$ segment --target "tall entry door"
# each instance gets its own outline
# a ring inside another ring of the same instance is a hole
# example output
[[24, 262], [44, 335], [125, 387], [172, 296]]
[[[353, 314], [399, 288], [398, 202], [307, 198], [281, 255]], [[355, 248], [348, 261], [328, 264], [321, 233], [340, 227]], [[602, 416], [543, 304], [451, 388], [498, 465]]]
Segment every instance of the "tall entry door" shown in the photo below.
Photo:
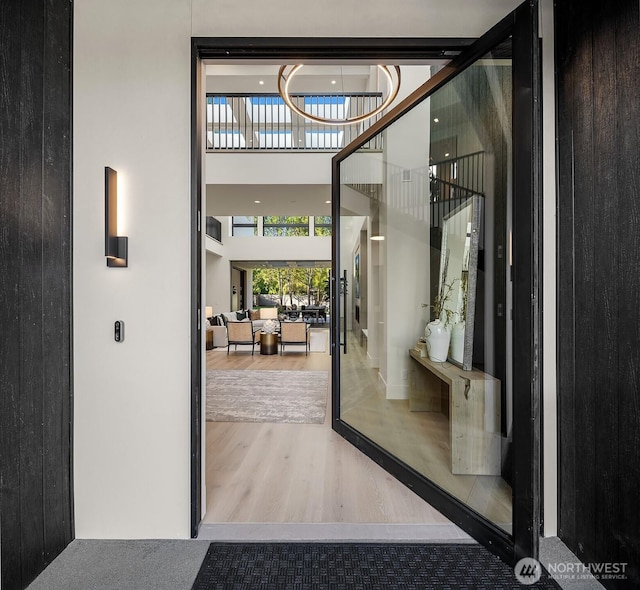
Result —
[[459, 525], [508, 560], [537, 555], [539, 520], [539, 444], [537, 408], [539, 377], [535, 367], [538, 315], [531, 296], [537, 289], [539, 130], [537, 5], [527, 2], [451, 63], [342, 152], [333, 160], [333, 283], [332, 287], [333, 427]]

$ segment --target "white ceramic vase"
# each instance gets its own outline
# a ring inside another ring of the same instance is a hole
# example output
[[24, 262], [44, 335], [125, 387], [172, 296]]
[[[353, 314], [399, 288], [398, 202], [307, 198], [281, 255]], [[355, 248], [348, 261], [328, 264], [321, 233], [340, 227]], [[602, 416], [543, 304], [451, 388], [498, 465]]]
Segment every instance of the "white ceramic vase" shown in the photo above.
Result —
[[430, 360], [436, 362], [446, 362], [449, 348], [451, 333], [439, 318], [427, 324], [425, 331], [425, 337], [427, 345], [428, 355]]

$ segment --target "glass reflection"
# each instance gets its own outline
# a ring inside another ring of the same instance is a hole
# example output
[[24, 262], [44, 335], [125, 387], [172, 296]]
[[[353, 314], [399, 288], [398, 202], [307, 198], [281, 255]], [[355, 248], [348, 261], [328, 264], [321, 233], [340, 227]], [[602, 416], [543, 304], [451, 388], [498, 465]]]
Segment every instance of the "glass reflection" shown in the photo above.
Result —
[[[512, 520], [511, 461], [511, 384], [509, 339], [511, 288], [505, 253], [511, 228], [511, 74], [510, 43], [471, 66], [386, 129], [382, 135], [382, 151], [369, 148], [381, 145], [380, 137], [341, 162], [340, 268], [347, 270], [348, 293], [345, 299], [347, 353], [341, 352], [340, 419], [345, 422], [489, 520], [510, 533]], [[446, 360], [430, 360], [424, 330], [438, 319], [449, 339]], [[443, 296], [442, 284], [453, 288]]]

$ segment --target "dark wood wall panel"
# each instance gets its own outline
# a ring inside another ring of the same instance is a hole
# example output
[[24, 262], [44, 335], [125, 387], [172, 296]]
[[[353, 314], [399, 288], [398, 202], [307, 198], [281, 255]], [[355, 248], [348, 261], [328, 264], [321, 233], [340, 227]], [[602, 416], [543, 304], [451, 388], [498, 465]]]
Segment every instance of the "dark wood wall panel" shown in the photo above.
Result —
[[560, 472], [560, 536], [583, 562], [627, 562], [627, 581], [602, 580], [607, 587], [640, 586], [640, 522], [637, 501], [640, 479], [640, 277], [640, 106], [637, 89], [640, 72], [640, 10], [637, 2], [626, 0], [614, 3], [570, 0], [556, 5], [556, 41], [558, 82], [558, 229], [559, 251], [558, 313]]
[[[62, 32], [56, 35], [47, 35], [45, 42], [45, 55], [49, 55], [44, 84], [48, 91], [43, 111], [44, 131], [43, 176], [44, 197], [43, 202], [43, 242], [43, 285], [56, 284], [60, 287], [53, 295], [44, 299], [43, 346], [46, 351], [55, 348], [59, 342], [72, 343], [71, 299], [72, 273], [71, 236], [72, 203], [71, 194], [72, 115], [71, 111], [72, 81], [71, 73], [72, 55], [72, 2], [57, 2], [56, 10], [46, 12], [46, 30]], [[73, 524], [71, 467], [72, 367], [71, 347], [60, 357], [45, 355], [43, 371], [44, 383], [58, 383], [60, 394], [66, 396], [58, 403], [51, 405], [45, 417], [43, 434], [44, 448], [44, 528], [45, 562], [49, 563], [69, 542]], [[61, 502], [59, 490], [65, 490], [65, 501]]]
[[19, 236], [19, 227], [17, 215], [20, 193], [20, 153], [18, 139], [20, 132], [19, 104], [15, 100], [20, 91], [20, 44], [5, 42], [12, 33], [12, 28], [19, 22], [20, 6], [17, 2], [0, 2], [0, 86], [3, 90], [0, 94], [0, 181], [2, 187], [0, 199], [0, 332], [2, 339], [0, 354], [0, 467], [1, 471], [0, 490], [0, 538], [2, 575], [1, 587], [15, 588], [21, 579], [20, 524], [16, 517], [20, 512], [20, 497], [19, 493], [20, 471], [19, 461], [20, 449], [19, 439], [20, 425], [19, 406], [20, 380], [20, 369], [14, 354], [8, 352], [15, 349], [20, 340], [19, 323], [19, 299], [17, 295], [17, 278], [21, 269], [16, 255]]
[[73, 538], [71, 472], [71, 355], [71, 70], [72, 4], [66, 0], [25, 0], [21, 2], [4, 2], [0, 7], [0, 180], [0, 309], [2, 329], [0, 419], [0, 541], [3, 589], [25, 588]]
[[617, 528], [620, 541], [620, 555], [622, 560], [635, 564], [635, 583], [640, 586], [640, 511], [638, 507], [640, 484], [640, 282], [639, 274], [640, 258], [640, 99], [638, 93], [638, 86], [640, 78], [640, 5], [636, 2], [628, 12], [619, 15], [616, 22], [618, 52], [616, 62], [618, 89], [616, 96], [618, 119], [617, 149], [628, 156], [618, 162], [618, 191], [624, 198], [618, 218], [619, 234], [625, 238], [620, 241], [619, 257], [622, 262], [621, 267], [618, 316], [619, 320], [618, 345], [623, 352], [618, 362], [620, 403], [618, 441], [619, 454], [618, 469], [622, 475], [619, 480], [619, 520]]

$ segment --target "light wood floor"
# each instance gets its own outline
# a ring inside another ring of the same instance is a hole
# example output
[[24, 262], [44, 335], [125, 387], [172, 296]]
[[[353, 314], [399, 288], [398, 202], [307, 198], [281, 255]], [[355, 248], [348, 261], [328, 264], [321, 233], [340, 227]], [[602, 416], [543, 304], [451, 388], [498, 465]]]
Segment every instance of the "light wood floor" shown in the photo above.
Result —
[[410, 412], [408, 400], [387, 400], [377, 370], [367, 367], [365, 351], [352, 336], [349, 340], [349, 354], [341, 358], [341, 419], [356, 429], [475, 510], [510, 533], [512, 520], [512, 489], [500, 476], [454, 475], [451, 470], [451, 451], [449, 439], [449, 420], [444, 414], [437, 412]]
[[[328, 390], [327, 416], [323, 425], [206, 422], [206, 467], [207, 505], [204, 523], [399, 523], [446, 524], [451, 522], [337, 434], [331, 429], [330, 394]], [[310, 353], [294, 352], [269, 356], [207, 351], [207, 369], [286, 370], [331, 370], [329, 353]]]
[[[207, 505], [204, 523], [391, 523], [446, 524], [448, 520], [331, 429], [330, 396], [328, 391], [327, 416], [324, 425], [206, 422], [206, 467]], [[426, 419], [436, 440], [446, 431], [446, 419], [426, 412], [409, 412], [406, 402], [383, 400], [375, 389], [375, 371], [363, 367], [354, 346], [346, 358], [354, 363], [351, 373], [358, 376], [360, 384], [342, 388], [346, 400], [342, 408], [342, 416], [373, 438], [379, 436], [385, 445], [405, 460], [407, 453], [425, 458], [424, 423]], [[242, 352], [229, 354], [216, 350], [207, 352], [207, 369], [228, 369], [330, 370], [329, 354], [296, 352], [270, 356]], [[489, 516], [498, 521], [510, 520], [510, 508], [501, 507], [496, 514], [491, 485], [478, 485], [477, 476], [452, 476], [447, 469], [449, 477], [448, 483], [459, 489], [459, 497], [476, 499], [475, 509], [491, 507]], [[442, 471], [448, 453], [437, 443], [421, 468]], [[421, 436], [407, 436], [407, 422], [411, 431]]]

